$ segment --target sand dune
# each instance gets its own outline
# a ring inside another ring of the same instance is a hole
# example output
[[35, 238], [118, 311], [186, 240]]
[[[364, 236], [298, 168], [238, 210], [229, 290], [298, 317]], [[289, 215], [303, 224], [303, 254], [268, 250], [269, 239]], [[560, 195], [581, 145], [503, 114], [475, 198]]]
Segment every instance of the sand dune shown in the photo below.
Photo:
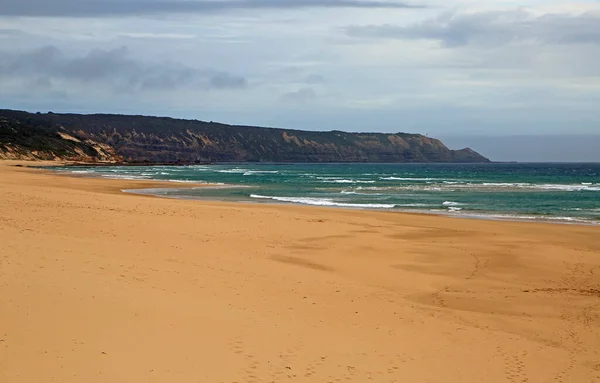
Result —
[[0, 163], [0, 382], [438, 382], [600, 382], [600, 227], [531, 223], [495, 222], [420, 215], [304, 207], [172, 200], [120, 193], [120, 188], [151, 187], [157, 183], [67, 177], [14, 166], [10, 161]]

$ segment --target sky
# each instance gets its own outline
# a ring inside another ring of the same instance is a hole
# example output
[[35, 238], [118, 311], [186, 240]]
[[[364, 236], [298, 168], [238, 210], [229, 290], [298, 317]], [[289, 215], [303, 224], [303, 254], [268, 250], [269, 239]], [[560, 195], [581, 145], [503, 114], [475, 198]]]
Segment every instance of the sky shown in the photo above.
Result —
[[479, 146], [494, 145], [496, 136], [577, 136], [586, 142], [600, 135], [600, 1], [505, 0], [215, 0], [0, 0], [0, 107], [44, 112], [109, 113], [160, 115], [241, 124], [316, 130], [411, 132], [449, 139], [456, 146], [468, 146], [467, 138], [478, 137], [489, 140]]

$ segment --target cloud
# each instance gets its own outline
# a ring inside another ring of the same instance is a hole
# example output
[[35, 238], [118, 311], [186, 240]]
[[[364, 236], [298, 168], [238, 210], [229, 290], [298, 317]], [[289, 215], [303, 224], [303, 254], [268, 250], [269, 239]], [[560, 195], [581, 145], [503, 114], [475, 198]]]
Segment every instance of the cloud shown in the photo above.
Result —
[[121, 1], [111, 0], [107, 1], [99, 0], [3, 0], [0, 9], [0, 15], [9, 16], [64, 17], [81, 17], [114, 16], [174, 13], [205, 13], [218, 12], [236, 9], [273, 9], [308, 8], [376, 8], [396, 9], [417, 8], [423, 7], [400, 2], [375, 0], [212, 0], [180, 1], [154, 0], [125, 0]]
[[17, 29], [0, 29], [0, 38], [11, 38], [20, 36], [24, 36], [27, 35], [23, 32]]
[[433, 19], [409, 26], [381, 25], [359, 26], [349, 26], [345, 31], [350, 37], [416, 40], [431, 40], [438, 41], [445, 47], [449, 48], [467, 46], [473, 46], [486, 48], [519, 43], [530, 43], [559, 45], [570, 44], [600, 44], [600, 13], [594, 12], [589, 12], [577, 15], [561, 14], [548, 14], [536, 16], [526, 10], [514, 10], [510, 11], [496, 11], [472, 13], [445, 13]]
[[306, 75], [305, 82], [308, 84], [322, 84], [326, 82], [324, 76], [317, 74], [311, 74], [307, 76]]
[[316, 98], [316, 94], [313, 88], [301, 88], [296, 91], [290, 92], [285, 94], [281, 96], [281, 101], [285, 102], [294, 103], [304, 103], [312, 100]]
[[156, 90], [160, 91], [167, 90], [173, 90], [186, 87], [189, 83], [194, 81], [196, 74], [194, 70], [187, 68], [180, 68], [177, 70], [169, 70], [151, 71], [141, 82], [141, 90]]
[[129, 91], [142, 90], [174, 90], [183, 88], [204, 89], [241, 89], [246, 87], [246, 79], [237, 75], [211, 70], [201, 70], [172, 62], [153, 63], [136, 60], [125, 46], [109, 50], [95, 49], [80, 57], [68, 57], [58, 48], [51, 46], [47, 46], [29, 52], [17, 54], [5, 53], [0, 56], [0, 76], [7, 78], [31, 78], [46, 79], [48, 84], [54, 80], [65, 82], [73, 82], [90, 85], [95, 84], [101, 87], [108, 87], [115, 91], [119, 91], [126, 87]]
[[[434, 8], [420, 10], [317, 8], [314, 2], [250, 0], [240, 11], [234, 0], [214, 0], [220, 9], [195, 8], [185, 14], [172, 14], [185, 8], [174, 0], [87, 0], [105, 9], [99, 14], [72, 0], [0, 0], [0, 14], [9, 12], [15, 3], [32, 15], [57, 15], [61, 18], [0, 17], [0, 104], [7, 108], [39, 110], [157, 114], [236, 123], [315, 129], [325, 126], [339, 126], [353, 130], [422, 131], [503, 132], [596, 132], [599, 126], [600, 76], [600, 46], [597, 42], [598, 14], [588, 13], [595, 5], [578, 8], [552, 6], [543, 0], [528, 0], [529, 8], [516, 8], [514, 0], [433, 2], [424, 0], [402, 0], [398, 2], [440, 4], [448, 9]], [[341, 26], [357, 25], [354, 37]], [[440, 14], [455, 6], [455, 12]], [[291, 8], [308, 4], [309, 9]]]
[[165, 33], [148, 33], [132, 32], [127, 33], [122, 33], [118, 36], [139, 39], [167, 39], [171, 40], [188, 39], [192, 39], [198, 36], [191, 34]]
[[210, 78], [210, 83], [213, 88], [222, 89], [229, 89], [244, 88], [247, 84], [246, 79], [242, 77], [225, 73], [218, 73]]

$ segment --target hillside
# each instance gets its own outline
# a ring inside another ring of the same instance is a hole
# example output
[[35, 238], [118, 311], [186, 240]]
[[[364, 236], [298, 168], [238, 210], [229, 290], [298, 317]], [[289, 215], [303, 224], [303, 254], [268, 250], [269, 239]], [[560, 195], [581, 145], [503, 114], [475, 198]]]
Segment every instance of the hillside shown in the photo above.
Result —
[[65, 160], [87, 162], [121, 162], [123, 158], [116, 154], [113, 148], [108, 145], [93, 141], [86, 138], [60, 128], [49, 121], [42, 119], [34, 119], [22, 112], [0, 111], [0, 159], [37, 160]]
[[486, 158], [470, 149], [450, 150], [439, 140], [416, 134], [350, 133], [340, 131], [320, 132], [228, 125], [219, 123], [156, 117], [118, 115], [38, 114], [8, 110], [0, 110], [0, 157], [28, 156], [45, 159], [56, 158], [88, 161], [186, 163], [201, 162], [420, 162], [490, 162]]

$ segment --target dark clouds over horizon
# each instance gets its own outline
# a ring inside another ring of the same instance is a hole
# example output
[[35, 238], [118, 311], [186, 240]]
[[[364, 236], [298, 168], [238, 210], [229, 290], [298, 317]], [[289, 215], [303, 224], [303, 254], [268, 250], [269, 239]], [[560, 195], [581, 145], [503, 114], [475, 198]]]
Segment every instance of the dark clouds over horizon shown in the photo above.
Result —
[[106, 1], [94, 0], [1, 0], [0, 5], [0, 15], [9, 16], [64, 17], [88, 17], [121, 16], [176, 13], [211, 13], [239, 9], [276, 9], [321, 8], [355, 8], [398, 9], [421, 8], [424, 6], [412, 5], [407, 3], [391, 1], [363, 0], [177, 0], [173, 1], [161, 0], [124, 0], [118, 1], [110, 0]]
[[122, 93], [126, 88], [128, 92], [147, 91], [165, 91], [185, 88], [208, 89], [243, 89], [248, 85], [245, 78], [233, 74], [206, 69], [200, 70], [170, 61], [151, 63], [134, 58], [126, 47], [121, 47], [107, 50], [101, 49], [94, 49], [82, 56], [70, 57], [54, 46], [45, 46], [38, 49], [18, 54], [5, 53], [0, 58], [0, 80], [7, 81], [9, 77], [13, 81], [18, 78], [28, 79], [35, 78], [38, 84], [44, 84], [49, 87], [56, 81], [61, 82], [61, 87], [65, 87], [64, 82], [78, 82], [95, 86], [97, 92], [100, 87]]
[[543, 44], [600, 44], [600, 12], [587, 12], [575, 15], [563, 14], [546, 14], [537, 16], [522, 9], [517, 10], [465, 13], [448, 12], [422, 22], [407, 26], [383, 25], [351, 26], [346, 29], [347, 34], [353, 37], [395, 39], [433, 40], [441, 42], [444, 47], [457, 47], [469, 45], [474, 45], [484, 47], [496, 47], [509, 44], [528, 42]]

